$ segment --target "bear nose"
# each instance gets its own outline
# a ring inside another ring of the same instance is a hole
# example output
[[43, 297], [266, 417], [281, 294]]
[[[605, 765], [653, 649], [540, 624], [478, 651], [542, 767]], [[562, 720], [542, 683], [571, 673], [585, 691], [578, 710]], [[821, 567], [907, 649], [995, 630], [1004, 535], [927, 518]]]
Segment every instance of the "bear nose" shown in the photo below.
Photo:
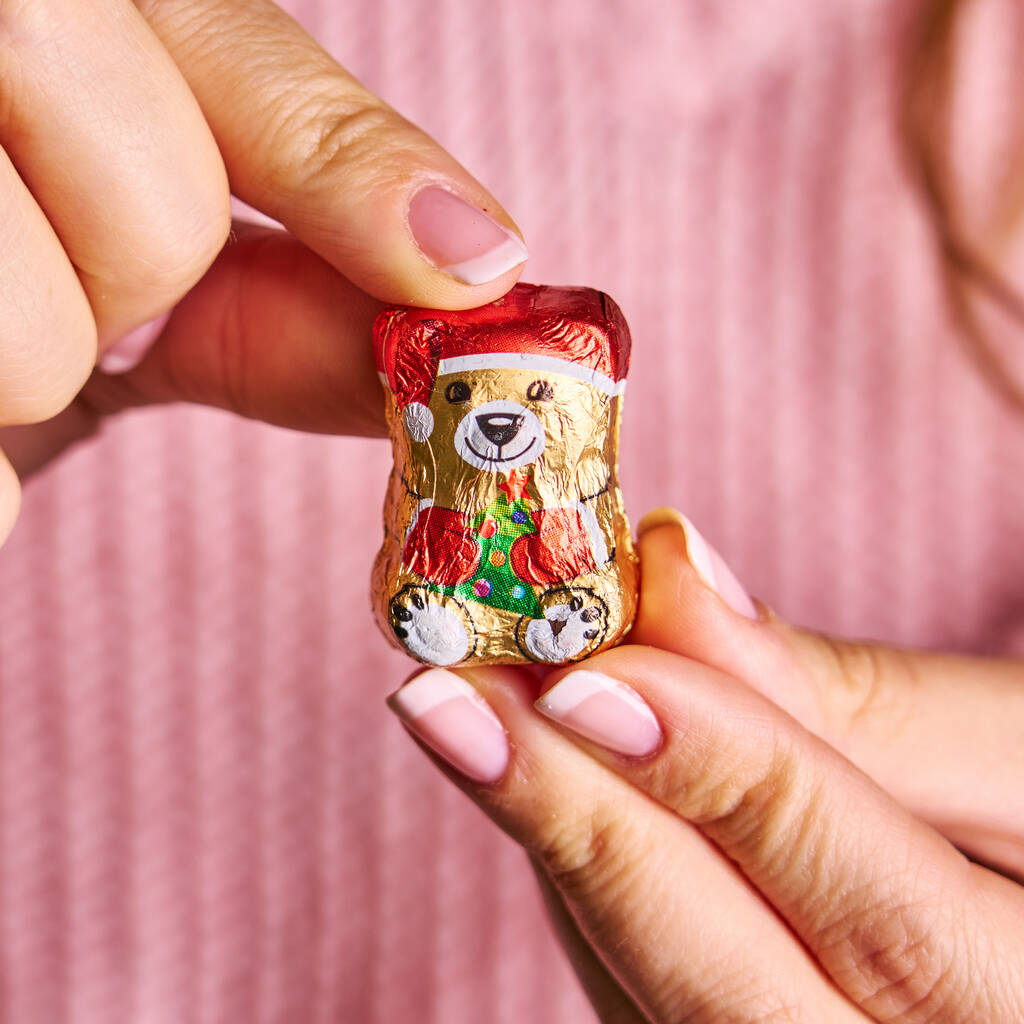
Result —
[[502, 413], [479, 415], [475, 417], [477, 425], [482, 434], [492, 443], [500, 448], [512, 440], [520, 430], [524, 416]]

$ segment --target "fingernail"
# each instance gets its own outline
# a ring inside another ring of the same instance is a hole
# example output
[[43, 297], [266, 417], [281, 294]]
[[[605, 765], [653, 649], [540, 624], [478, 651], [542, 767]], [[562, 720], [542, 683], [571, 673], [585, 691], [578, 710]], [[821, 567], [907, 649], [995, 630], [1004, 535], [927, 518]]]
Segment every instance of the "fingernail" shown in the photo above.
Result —
[[753, 601], [719, 554], [707, 542], [688, 518], [673, 508], [661, 507], [646, 514], [639, 522], [637, 528], [638, 537], [656, 527], [668, 524], [683, 528], [688, 560], [703, 582], [723, 599], [735, 612], [755, 621], [759, 616]]
[[528, 259], [528, 252], [520, 238], [479, 209], [448, 190], [437, 186], [427, 186], [415, 194], [410, 203], [408, 222], [417, 245], [430, 262], [464, 284], [477, 285], [493, 280]]
[[481, 783], [495, 782], [505, 773], [509, 758], [508, 741], [502, 724], [485, 700], [463, 679], [442, 669], [431, 669], [416, 677], [389, 697], [388, 705], [425, 744], [467, 777]]
[[577, 670], [562, 678], [555, 686], [536, 701], [535, 706], [541, 713], [600, 745], [621, 754], [640, 757], [654, 753], [661, 741], [661, 729], [651, 709], [633, 689], [618, 680], [590, 670]]
[[102, 353], [98, 361], [99, 370], [107, 374], [121, 374], [129, 371], [139, 364], [147, 352], [162, 332], [172, 314], [170, 310], [141, 325], [122, 337]]

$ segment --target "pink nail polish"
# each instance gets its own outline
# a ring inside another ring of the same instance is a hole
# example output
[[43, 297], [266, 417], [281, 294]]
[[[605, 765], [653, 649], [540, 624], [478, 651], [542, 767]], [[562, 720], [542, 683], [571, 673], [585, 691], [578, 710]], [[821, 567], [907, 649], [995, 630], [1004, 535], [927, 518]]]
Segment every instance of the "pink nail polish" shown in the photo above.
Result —
[[640, 520], [637, 529], [638, 537], [658, 526], [669, 524], [683, 529], [688, 560], [706, 586], [719, 595], [735, 612], [756, 621], [759, 617], [756, 607], [747, 592], [715, 549], [707, 542], [689, 519], [675, 509], [664, 507], [652, 510]]
[[528, 253], [524, 243], [514, 234], [478, 208], [446, 189], [433, 185], [423, 188], [412, 197], [407, 221], [417, 245], [430, 262], [464, 284], [477, 285], [493, 280], [527, 259]]
[[660, 727], [652, 711], [637, 693], [624, 683], [602, 674], [587, 670], [577, 670], [566, 676], [536, 702], [535, 706], [543, 714], [598, 744], [618, 753], [638, 757], [650, 755], [659, 747], [662, 735]]
[[113, 375], [125, 373], [137, 366], [162, 332], [171, 315], [171, 310], [141, 325], [122, 337], [102, 353], [98, 361], [98, 367], [104, 373]]
[[508, 741], [502, 724], [485, 700], [462, 678], [442, 669], [431, 669], [416, 677], [391, 696], [388, 701], [390, 707], [425, 744], [454, 767], [472, 780], [483, 783], [495, 782], [502, 777], [508, 765], [509, 753]]

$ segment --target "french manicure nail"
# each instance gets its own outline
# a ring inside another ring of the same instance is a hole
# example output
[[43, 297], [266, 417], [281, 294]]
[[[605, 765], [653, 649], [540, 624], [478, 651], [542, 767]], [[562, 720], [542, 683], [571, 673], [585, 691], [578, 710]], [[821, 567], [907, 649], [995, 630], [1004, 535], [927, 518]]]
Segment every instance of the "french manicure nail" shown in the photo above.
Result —
[[756, 608], [747, 592], [715, 549], [707, 542], [689, 519], [681, 513], [671, 507], [660, 507], [646, 514], [637, 525], [638, 537], [656, 527], [668, 524], [679, 527], [683, 530], [688, 560], [704, 584], [720, 596], [735, 612], [755, 621], [759, 616]]
[[524, 244], [517, 236], [481, 210], [447, 189], [431, 185], [423, 188], [413, 196], [409, 208], [408, 223], [416, 243], [427, 259], [440, 269], [464, 284], [477, 285], [493, 280], [527, 259], [528, 253]]
[[550, 690], [539, 698], [535, 706], [541, 713], [600, 745], [621, 754], [640, 757], [653, 753], [661, 743], [661, 729], [652, 711], [637, 693], [625, 683], [591, 670], [577, 670], [564, 677]]
[[431, 669], [416, 677], [388, 698], [389, 706], [426, 745], [469, 778], [480, 783], [491, 783], [501, 778], [508, 766], [509, 750], [506, 734], [500, 721], [483, 697], [462, 678], [442, 669]]
[[104, 373], [113, 375], [125, 373], [137, 366], [162, 332], [172, 313], [168, 311], [141, 325], [122, 337], [102, 353], [98, 361], [99, 369]]

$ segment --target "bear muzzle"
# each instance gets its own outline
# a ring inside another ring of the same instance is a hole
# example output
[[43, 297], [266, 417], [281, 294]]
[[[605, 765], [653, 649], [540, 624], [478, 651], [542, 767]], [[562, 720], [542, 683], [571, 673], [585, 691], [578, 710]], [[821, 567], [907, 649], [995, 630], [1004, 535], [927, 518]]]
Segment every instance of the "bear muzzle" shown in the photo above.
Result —
[[523, 415], [500, 414], [486, 414], [475, 416], [478, 429], [489, 441], [500, 449], [516, 438], [524, 421]]

